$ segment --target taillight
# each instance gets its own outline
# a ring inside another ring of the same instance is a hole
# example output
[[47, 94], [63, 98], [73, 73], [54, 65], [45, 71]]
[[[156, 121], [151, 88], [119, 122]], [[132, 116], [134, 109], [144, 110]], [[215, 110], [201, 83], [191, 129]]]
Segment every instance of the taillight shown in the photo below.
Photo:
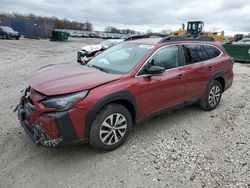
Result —
[[232, 56], [230, 59], [232, 64], [234, 64], [234, 58]]

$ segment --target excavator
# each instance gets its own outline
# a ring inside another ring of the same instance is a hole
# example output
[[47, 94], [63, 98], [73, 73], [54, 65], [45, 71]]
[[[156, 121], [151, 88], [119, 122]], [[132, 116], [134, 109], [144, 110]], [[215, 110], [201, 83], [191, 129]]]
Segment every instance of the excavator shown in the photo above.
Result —
[[220, 32], [221, 33], [216, 32], [212, 32], [204, 31], [204, 22], [202, 21], [188, 21], [187, 25], [187, 29], [185, 29], [185, 24], [182, 24], [182, 29], [180, 29], [176, 31], [171, 32], [171, 35], [183, 36], [194, 37], [205, 36], [210, 38], [215, 41], [222, 42], [224, 41], [224, 31]]

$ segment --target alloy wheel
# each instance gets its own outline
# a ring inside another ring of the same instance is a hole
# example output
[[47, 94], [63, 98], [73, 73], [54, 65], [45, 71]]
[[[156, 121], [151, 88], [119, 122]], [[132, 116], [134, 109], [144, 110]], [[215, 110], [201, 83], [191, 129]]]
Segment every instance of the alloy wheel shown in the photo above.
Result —
[[221, 95], [221, 90], [219, 86], [216, 85], [212, 87], [209, 93], [208, 100], [209, 104], [213, 107], [217, 105], [220, 99]]
[[103, 143], [107, 145], [113, 145], [119, 142], [124, 136], [127, 130], [127, 121], [125, 117], [122, 114], [118, 113], [114, 113], [107, 117], [103, 122], [100, 129], [100, 138]]

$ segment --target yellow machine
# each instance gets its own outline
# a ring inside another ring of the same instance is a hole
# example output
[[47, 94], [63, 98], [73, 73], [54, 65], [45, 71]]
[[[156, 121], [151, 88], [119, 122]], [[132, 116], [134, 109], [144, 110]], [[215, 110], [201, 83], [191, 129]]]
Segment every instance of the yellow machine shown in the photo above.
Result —
[[215, 32], [208, 32], [203, 30], [204, 28], [204, 22], [200, 21], [189, 21], [186, 30], [184, 24], [183, 25], [182, 29], [180, 29], [176, 31], [171, 32], [171, 35], [184, 36], [199, 37], [197, 36], [204, 35], [211, 38], [215, 41], [221, 42], [224, 41], [224, 31], [220, 32], [221, 33]]

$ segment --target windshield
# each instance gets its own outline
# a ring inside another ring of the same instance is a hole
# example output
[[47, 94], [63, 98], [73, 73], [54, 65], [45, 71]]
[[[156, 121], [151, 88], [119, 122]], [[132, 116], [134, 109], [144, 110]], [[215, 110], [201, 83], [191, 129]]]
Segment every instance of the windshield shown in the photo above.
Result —
[[114, 46], [108, 49], [89, 61], [88, 66], [98, 68], [101, 70], [112, 73], [117, 74], [124, 74], [130, 72], [135, 65], [148, 53], [149, 53], [154, 46], [152, 45], [135, 44], [129, 43], [123, 43]]
[[8, 27], [1, 27], [3, 31], [8, 32], [13, 32], [14, 30], [12, 28]]
[[113, 44], [113, 42], [106, 40], [102, 42], [101, 41], [101, 45], [108, 48], [109, 46], [110, 48]]

